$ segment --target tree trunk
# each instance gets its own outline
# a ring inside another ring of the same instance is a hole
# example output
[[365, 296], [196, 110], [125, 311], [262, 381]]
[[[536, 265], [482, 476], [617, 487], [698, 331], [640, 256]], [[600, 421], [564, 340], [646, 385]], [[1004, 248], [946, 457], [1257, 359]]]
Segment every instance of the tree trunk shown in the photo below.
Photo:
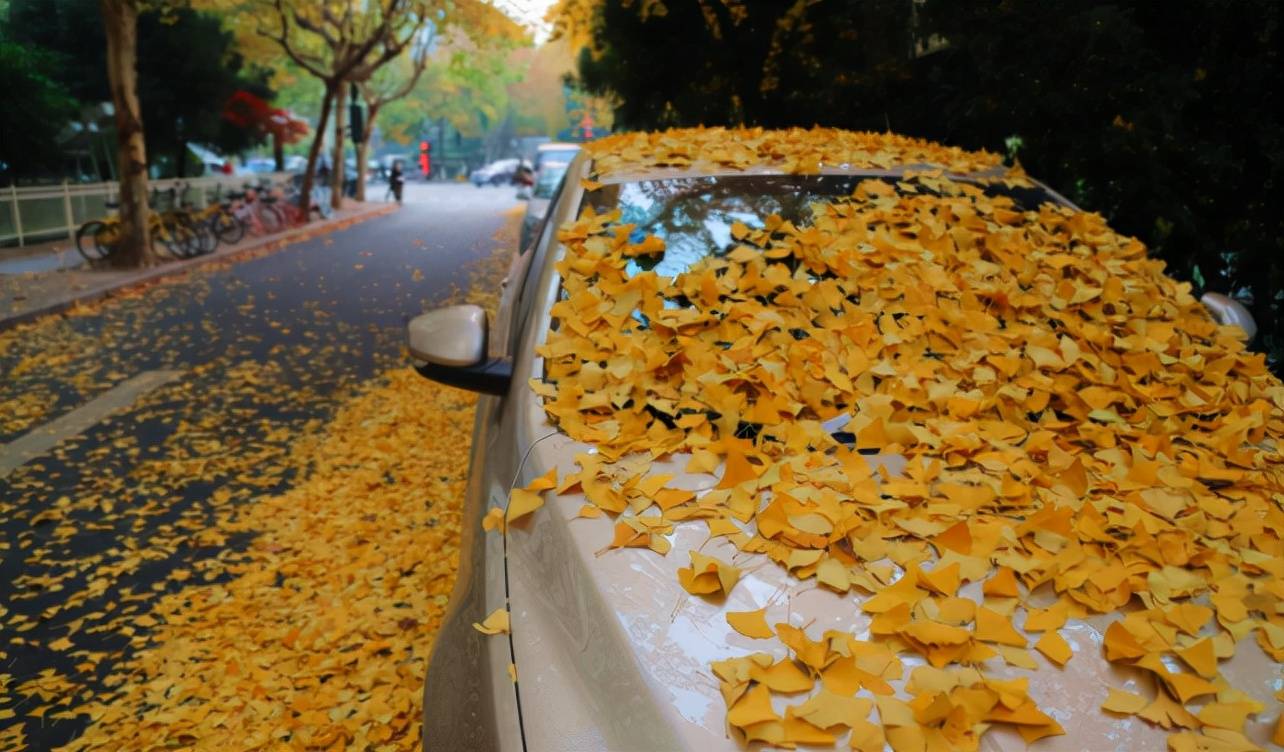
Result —
[[343, 82], [339, 82], [334, 97], [335, 112], [332, 175], [332, 187], [331, 204], [333, 209], [337, 210], [342, 208], [345, 163], [344, 156], [344, 139], [346, 96], [346, 89]]
[[356, 176], [355, 199], [362, 202], [366, 200], [365, 194], [366, 182], [366, 170], [362, 169], [366, 162], [366, 157], [370, 140], [366, 137], [359, 141], [356, 147]]
[[274, 133], [272, 138], [273, 144], [274, 170], [281, 173], [285, 170], [284, 163], [284, 146], [278, 133]]
[[117, 132], [117, 160], [119, 165], [121, 234], [120, 246], [111, 257], [113, 264], [124, 266], [151, 266], [158, 262], [151, 250], [149, 232], [148, 181], [144, 135], [137, 92], [136, 55], [138, 10], [131, 0], [101, 0], [107, 46], [107, 69]]
[[356, 149], [356, 159], [357, 169], [355, 198], [359, 201], [366, 201], [366, 164], [373, 127], [380, 105], [367, 101], [367, 115], [366, 126]]
[[304, 217], [310, 217], [311, 192], [314, 184], [316, 166], [324, 140], [327, 125], [334, 94], [333, 87], [327, 83], [316, 130], [309, 151], [302, 184], [299, 207]]
[[176, 153], [175, 173], [177, 178], [183, 178], [187, 177], [186, 172], [186, 168], [187, 164], [186, 159], [187, 145], [186, 141], [180, 140], [177, 146]]

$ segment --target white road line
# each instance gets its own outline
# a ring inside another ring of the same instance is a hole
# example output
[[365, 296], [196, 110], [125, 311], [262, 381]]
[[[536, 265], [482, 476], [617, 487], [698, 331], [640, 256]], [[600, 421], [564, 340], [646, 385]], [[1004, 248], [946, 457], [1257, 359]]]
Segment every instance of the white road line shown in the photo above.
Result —
[[178, 378], [183, 372], [172, 370], [154, 370], [143, 372], [119, 384], [92, 400], [64, 415], [32, 430], [11, 442], [0, 446], [0, 479], [4, 478], [29, 461], [45, 454], [62, 441], [81, 434], [113, 413], [131, 405], [143, 395]]

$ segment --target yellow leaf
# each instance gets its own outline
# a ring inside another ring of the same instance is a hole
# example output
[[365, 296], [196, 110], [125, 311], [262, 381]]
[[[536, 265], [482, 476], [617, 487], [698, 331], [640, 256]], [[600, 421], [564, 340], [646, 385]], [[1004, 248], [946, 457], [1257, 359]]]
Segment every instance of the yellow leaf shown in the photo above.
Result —
[[473, 628], [482, 633], [488, 635], [505, 634], [510, 631], [510, 623], [509, 614], [506, 609], [501, 607], [490, 613], [482, 623], [473, 623]]
[[1108, 698], [1101, 704], [1101, 709], [1112, 712], [1124, 714], [1137, 714], [1150, 703], [1145, 697], [1112, 687], [1108, 687]]
[[511, 524], [515, 521], [520, 520], [543, 506], [544, 501], [541, 495], [522, 488], [514, 488], [511, 493], [505, 519], [507, 524]]
[[730, 626], [744, 636], [757, 639], [768, 639], [774, 636], [774, 632], [769, 627], [765, 619], [765, 608], [754, 611], [742, 612], [725, 612], [725, 619]]
[[1059, 666], [1063, 666], [1069, 661], [1073, 654], [1071, 647], [1056, 630], [1048, 630], [1033, 646], [1046, 657]]

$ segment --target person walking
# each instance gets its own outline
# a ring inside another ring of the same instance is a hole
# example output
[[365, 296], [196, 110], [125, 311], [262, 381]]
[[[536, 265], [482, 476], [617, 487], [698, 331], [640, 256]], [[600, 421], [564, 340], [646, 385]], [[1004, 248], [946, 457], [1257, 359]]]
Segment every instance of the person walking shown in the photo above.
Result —
[[389, 177], [389, 187], [398, 204], [402, 204], [402, 195], [404, 183], [404, 177], [402, 163], [399, 159], [393, 163]]

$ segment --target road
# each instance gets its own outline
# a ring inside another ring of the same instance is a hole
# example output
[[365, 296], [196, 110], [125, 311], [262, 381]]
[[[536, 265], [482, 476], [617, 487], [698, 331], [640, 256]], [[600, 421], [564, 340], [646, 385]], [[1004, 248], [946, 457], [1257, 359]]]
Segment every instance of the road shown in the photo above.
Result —
[[[146, 641], [148, 603], [199, 575], [203, 558], [234, 556], [245, 540], [218, 540], [211, 523], [237, 504], [288, 488], [299, 469], [290, 459], [296, 439], [326, 420], [356, 385], [400, 361], [404, 321], [469, 284], [473, 264], [512, 241], [519, 205], [511, 189], [477, 189], [469, 185], [408, 185], [405, 204], [397, 213], [290, 246], [267, 256], [192, 275], [190, 279], [155, 286], [0, 336], [0, 517], [0, 749], [23, 722], [29, 749], [49, 749], [77, 734], [85, 722], [58, 714], [102, 688], [96, 686], [121, 656]], [[19, 465], [15, 447], [44, 454]]]

